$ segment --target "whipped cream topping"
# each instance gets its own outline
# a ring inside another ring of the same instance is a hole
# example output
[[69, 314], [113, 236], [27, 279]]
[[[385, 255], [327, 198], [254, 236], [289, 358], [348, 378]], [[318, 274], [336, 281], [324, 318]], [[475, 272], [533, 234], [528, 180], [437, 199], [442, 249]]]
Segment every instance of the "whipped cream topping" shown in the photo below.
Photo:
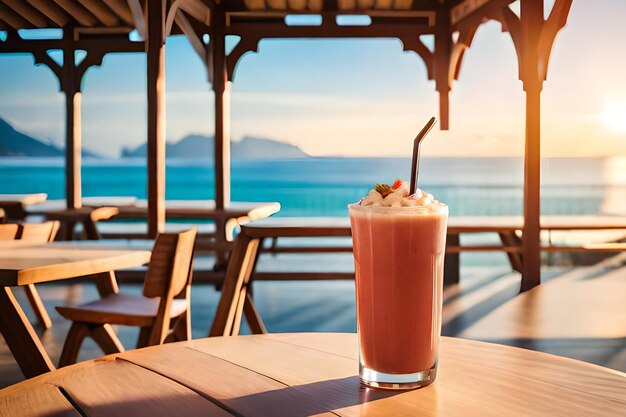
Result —
[[409, 188], [406, 182], [397, 180], [393, 188], [389, 188], [390, 192], [382, 194], [376, 189], [371, 189], [366, 196], [358, 203], [362, 206], [383, 207], [426, 207], [436, 205], [441, 205], [433, 196], [419, 189], [412, 195], [409, 195]]

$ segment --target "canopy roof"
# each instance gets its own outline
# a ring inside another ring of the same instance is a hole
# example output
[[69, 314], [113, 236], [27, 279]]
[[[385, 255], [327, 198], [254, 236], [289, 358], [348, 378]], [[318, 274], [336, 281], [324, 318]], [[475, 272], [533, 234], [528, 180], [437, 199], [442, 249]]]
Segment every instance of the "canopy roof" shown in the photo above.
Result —
[[[434, 28], [436, 10], [449, 9], [452, 23], [460, 20], [487, 3], [510, 3], [515, 0], [261, 0], [173, 0], [169, 8], [183, 13], [197, 22], [211, 27], [211, 8], [224, 10], [229, 18], [229, 22], [246, 21], [282, 21], [286, 14], [366, 14], [372, 17], [372, 22], [405, 21], [409, 22], [422, 21]], [[0, 30], [25, 29], [61, 28], [69, 25], [81, 31], [106, 33], [129, 32], [135, 29], [144, 34], [146, 27], [145, 17], [148, 0], [0, 0]], [[177, 24], [171, 24], [172, 33], [182, 33]]]
[[[453, 82], [457, 78], [465, 51], [471, 46], [477, 28], [487, 20], [496, 19], [510, 35], [517, 53], [520, 79], [526, 94], [526, 137], [524, 179], [524, 226], [523, 235], [524, 277], [521, 289], [528, 289], [540, 282], [541, 248], [539, 216], [540, 207], [540, 96], [554, 39], [566, 22], [572, 0], [554, 0], [548, 19], [544, 17], [544, 0], [520, 0], [520, 13], [516, 13], [508, 6], [516, 0], [0, 0], [0, 29], [8, 32], [3, 41], [0, 37], [0, 53], [27, 52], [34, 56], [35, 62], [47, 65], [55, 74], [66, 97], [66, 198], [68, 208], [81, 207], [80, 157], [81, 141], [80, 117], [81, 79], [89, 67], [101, 64], [105, 54], [112, 52], [146, 52], [147, 66], [148, 138], [148, 234], [153, 237], [165, 227], [165, 39], [170, 34], [183, 33], [206, 66], [214, 92], [215, 144], [215, 206], [221, 210], [228, 206], [230, 198], [229, 92], [238, 60], [246, 53], [257, 51], [260, 40], [267, 38], [345, 38], [390, 37], [401, 39], [405, 50], [415, 51], [424, 61], [429, 79], [434, 80], [439, 97], [440, 128], [448, 129], [449, 97]], [[24, 39], [18, 29], [63, 28], [63, 39]], [[317, 22], [291, 26], [286, 17], [293, 14], [318, 14]], [[337, 15], [364, 14], [370, 17], [364, 24], [340, 24]], [[55, 49], [63, 50], [63, 64], [53, 61], [48, 52]], [[227, 52], [226, 37], [233, 34], [240, 38], [235, 47]], [[434, 45], [425, 45], [421, 35], [433, 35]], [[129, 34], [135, 29], [143, 41], [131, 41]], [[77, 63], [76, 50], [86, 51], [85, 59]]]

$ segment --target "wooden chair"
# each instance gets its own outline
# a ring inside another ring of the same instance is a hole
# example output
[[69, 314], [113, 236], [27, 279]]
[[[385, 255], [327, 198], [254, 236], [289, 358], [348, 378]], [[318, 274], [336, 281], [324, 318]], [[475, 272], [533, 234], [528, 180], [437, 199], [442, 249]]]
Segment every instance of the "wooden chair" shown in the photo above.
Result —
[[0, 224], [0, 240], [14, 240], [16, 237], [18, 233], [19, 229], [19, 225], [15, 224]]
[[[42, 243], [53, 242], [59, 230], [60, 224], [58, 221], [48, 221], [41, 223], [24, 223], [19, 225], [19, 230], [17, 234], [17, 239], [33, 242]], [[30, 304], [39, 323], [46, 329], [52, 328], [52, 322], [48, 313], [34, 284], [30, 284], [24, 287], [25, 292]]]
[[196, 228], [184, 232], [160, 234], [155, 242], [143, 289], [143, 295], [137, 296], [116, 293], [90, 303], [75, 307], [56, 307], [57, 311], [65, 318], [73, 321], [66, 340], [60, 360], [60, 366], [65, 366], [76, 362], [80, 348], [85, 337], [92, 337], [106, 354], [122, 352], [124, 348], [110, 325], [136, 326], [141, 328], [137, 348], [161, 344], [165, 342], [191, 340], [190, 294], [193, 254], [196, 235]]
[[0, 208], [0, 224], [5, 224], [6, 222], [6, 214], [4, 210], [5, 209]]

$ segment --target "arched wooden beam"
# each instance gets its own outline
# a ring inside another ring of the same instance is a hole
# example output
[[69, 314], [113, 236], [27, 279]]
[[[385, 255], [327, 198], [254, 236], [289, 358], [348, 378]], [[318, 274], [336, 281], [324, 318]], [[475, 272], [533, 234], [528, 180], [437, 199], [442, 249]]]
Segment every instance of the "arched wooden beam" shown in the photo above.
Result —
[[178, 11], [183, 0], [174, 0], [171, 4], [167, 12], [166, 18], [165, 29], [165, 36], [169, 36], [172, 32], [173, 25]]
[[548, 18], [542, 29], [538, 46], [538, 52], [541, 63], [540, 76], [543, 80], [547, 79], [548, 66], [552, 48], [558, 32], [565, 26], [570, 9], [572, 4], [572, 0], [556, 0]]
[[261, 39], [257, 37], [244, 37], [246, 38], [241, 38], [239, 42], [226, 58], [226, 63], [227, 79], [230, 81], [234, 81], [234, 78], [236, 67], [240, 59], [247, 53], [251, 52], [258, 53], [258, 45]]
[[501, 22], [503, 29], [509, 33], [513, 42], [517, 56], [519, 79], [523, 81], [523, 68], [522, 61], [523, 63], [522, 50], [522, 39], [520, 19], [508, 6], [502, 8], [498, 14], [494, 15], [495, 19]]
[[454, 80], [458, 80], [463, 59], [466, 51], [470, 48], [479, 25], [474, 26], [467, 26], [460, 31], [458, 40], [453, 45], [450, 58], [450, 69], [448, 77], [450, 83]]

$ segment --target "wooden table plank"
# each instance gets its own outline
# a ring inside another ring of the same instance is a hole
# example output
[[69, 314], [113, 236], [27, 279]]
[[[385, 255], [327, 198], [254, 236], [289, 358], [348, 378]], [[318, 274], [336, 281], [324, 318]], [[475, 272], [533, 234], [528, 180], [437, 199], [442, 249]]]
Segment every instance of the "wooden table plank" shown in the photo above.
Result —
[[24, 388], [10, 394], [0, 397], [0, 417], [13, 417], [17, 416], [28, 417], [81, 417], [80, 413], [76, 410], [56, 386], [47, 384], [41, 384], [30, 388]]
[[53, 243], [35, 247], [22, 247], [4, 248], [0, 253], [0, 286], [16, 286], [84, 276], [115, 270], [140, 266], [149, 262], [151, 252], [143, 250], [138, 250], [107, 248], [89, 248], [84, 246], [58, 245]]
[[195, 392], [184, 386], [164, 377], [126, 361], [110, 360], [93, 362], [88, 366], [73, 367], [59, 378], [53, 378], [48, 381], [61, 387], [79, 410], [85, 415], [90, 417], [131, 416], [214, 416], [218, 417], [231, 416], [231, 414]]
[[[350, 354], [347, 341], [338, 342], [334, 335], [310, 335], [287, 336], [286, 343], [281, 342], [282, 335], [244, 337], [235, 344], [223, 339], [211, 339], [191, 342], [194, 348], [235, 363], [278, 380], [310, 395], [318, 395], [331, 402], [335, 413], [345, 416], [370, 415], [490, 415], [489, 410], [500, 416], [518, 416], [522, 411], [528, 415], [570, 416], [575, 415], [601, 416], [618, 415], [626, 406], [623, 393], [626, 388], [626, 375], [572, 360], [515, 348], [459, 339], [443, 338], [439, 374], [434, 385], [424, 389], [401, 393], [376, 393], [374, 402], [359, 386], [356, 374], [356, 352], [352, 350], [353, 360], [349, 360], [343, 355]], [[356, 346], [356, 337], [352, 334], [352, 345]]]
[[308, 415], [333, 415], [326, 412], [327, 408], [320, 407], [320, 399], [301, 393], [287, 390], [287, 385], [246, 368], [218, 358], [212, 355], [192, 349], [187, 345], [175, 344], [158, 349], [151, 349], [127, 352], [122, 359], [151, 370], [178, 382], [219, 402], [226, 409], [238, 415], [253, 417]]
[[[19, 402], [23, 391], [38, 388], [44, 384], [58, 385], [87, 416], [114, 415], [193, 415], [230, 412], [240, 416], [277, 415], [299, 416], [331, 413], [342, 416], [520, 416], [622, 416], [626, 405], [626, 375], [620, 372], [556, 356], [505, 346], [454, 338], [442, 338], [439, 374], [435, 383], [425, 388], [406, 392], [379, 391], [360, 387], [357, 375], [356, 334], [321, 334], [260, 335], [203, 339], [127, 352], [112, 357], [68, 367], [0, 391], [0, 405], [14, 397]], [[207, 404], [214, 407], [207, 411]]]

